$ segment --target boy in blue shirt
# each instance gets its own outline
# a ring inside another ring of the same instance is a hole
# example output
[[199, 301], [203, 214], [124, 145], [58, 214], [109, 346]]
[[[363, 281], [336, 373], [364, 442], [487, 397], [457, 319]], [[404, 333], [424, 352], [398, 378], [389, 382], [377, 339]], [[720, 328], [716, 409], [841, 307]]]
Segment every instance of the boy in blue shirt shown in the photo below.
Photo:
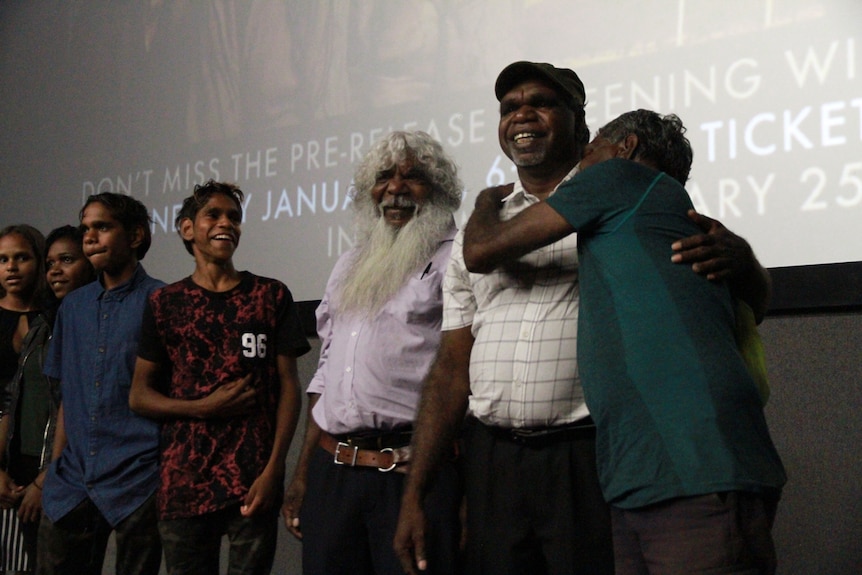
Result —
[[100, 575], [110, 532], [116, 533], [117, 553], [116, 572], [125, 575], [157, 575], [161, 562], [161, 546], [157, 529], [154, 493], [158, 484], [158, 452], [159, 432], [157, 423], [133, 413], [129, 407], [129, 392], [135, 363], [144, 307], [150, 293], [165, 284], [149, 276], [140, 264], [151, 244], [150, 218], [144, 204], [129, 196], [106, 192], [89, 197], [80, 213], [84, 253], [98, 273], [98, 279], [68, 295], [59, 309], [44, 370], [46, 375], [60, 380], [62, 399], [52, 464], [44, 482], [43, 507], [46, 516], [39, 527], [37, 566], [39, 574]]

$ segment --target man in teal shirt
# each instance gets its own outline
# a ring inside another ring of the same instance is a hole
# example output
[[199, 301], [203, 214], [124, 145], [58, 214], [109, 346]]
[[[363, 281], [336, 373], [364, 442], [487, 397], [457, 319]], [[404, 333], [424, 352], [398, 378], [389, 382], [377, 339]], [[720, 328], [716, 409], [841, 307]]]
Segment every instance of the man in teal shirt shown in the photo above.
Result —
[[770, 531], [776, 503], [786, 475], [770, 438], [758, 391], [736, 346], [733, 301], [724, 282], [710, 282], [671, 262], [671, 243], [699, 231], [686, 213], [693, 207], [684, 187], [693, 155], [679, 118], [641, 110], [627, 113], [605, 126], [585, 151], [579, 174], [559, 187], [557, 193], [506, 222], [498, 221], [499, 198], [494, 188], [482, 193], [466, 230], [463, 256], [470, 271], [481, 272], [578, 231], [581, 301], [579, 328], [578, 357], [586, 401], [597, 427], [597, 457], [603, 494], [612, 507], [616, 569], [618, 574], [681, 572], [701, 573], [724, 566], [722, 573], [773, 573], [776, 559]]

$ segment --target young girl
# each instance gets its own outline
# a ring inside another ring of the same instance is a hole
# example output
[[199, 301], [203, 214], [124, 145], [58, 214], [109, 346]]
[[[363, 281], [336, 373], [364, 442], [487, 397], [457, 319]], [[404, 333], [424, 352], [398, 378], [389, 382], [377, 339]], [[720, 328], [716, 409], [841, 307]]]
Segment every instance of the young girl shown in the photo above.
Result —
[[6, 227], [0, 231], [0, 385], [5, 385], [12, 377], [16, 370], [21, 343], [29, 328], [29, 322], [34, 319], [41, 304], [40, 298], [44, 293], [45, 282], [44, 273], [44, 236], [34, 228], [24, 224]]
[[[20, 359], [14, 376], [0, 391], [0, 450], [3, 466], [0, 470], [0, 505], [11, 508], [3, 513], [4, 523], [11, 527], [16, 518], [9, 516], [15, 511], [21, 529], [6, 529], [0, 545], [0, 572], [28, 572], [34, 568], [37, 525], [41, 514], [41, 491], [45, 470], [50, 462], [59, 398], [59, 387], [41, 373], [47, 343], [50, 338], [54, 314], [61, 299], [72, 290], [93, 280], [95, 276], [92, 267], [82, 253], [82, 234], [76, 227], [64, 226], [51, 232], [45, 244], [47, 255], [43, 261], [40, 250], [37, 261], [44, 262], [47, 272], [39, 274], [43, 283], [46, 279], [53, 293], [40, 314], [28, 318], [29, 330], [20, 342]], [[0, 267], [4, 263], [3, 236], [0, 232]], [[8, 276], [0, 268], [0, 278]], [[6, 291], [15, 294], [14, 288]], [[7, 285], [0, 279], [0, 285]]]
[[[5, 395], [17, 370], [19, 355], [26, 335], [41, 306], [44, 293], [44, 238], [38, 230], [27, 225], [21, 224], [6, 227], [0, 231], [0, 389]], [[13, 515], [22, 495], [21, 489], [15, 478], [0, 470], [0, 516], [4, 538], [0, 552], [0, 568], [5, 572], [16, 571], [15, 553], [9, 554], [7, 542], [20, 538], [17, 518]], [[8, 435], [10, 419], [4, 410], [0, 417], [0, 438], [4, 439], [0, 447], [0, 459], [3, 469], [8, 469], [9, 461], [5, 439]]]

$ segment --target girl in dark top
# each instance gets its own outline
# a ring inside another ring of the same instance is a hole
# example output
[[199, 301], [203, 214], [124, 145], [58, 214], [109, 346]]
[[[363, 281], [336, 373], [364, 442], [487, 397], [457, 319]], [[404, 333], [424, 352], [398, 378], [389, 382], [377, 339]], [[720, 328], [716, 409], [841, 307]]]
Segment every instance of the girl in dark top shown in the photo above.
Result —
[[[50, 339], [54, 313], [61, 300], [67, 293], [96, 278], [92, 268], [82, 251], [82, 234], [76, 227], [66, 226], [53, 230], [42, 247], [41, 235], [31, 234], [35, 240], [18, 231], [23, 226], [16, 226], [8, 233], [0, 232], [0, 288], [19, 299], [0, 300], [2, 318], [3, 378], [0, 392], [0, 507], [15, 510], [21, 527], [17, 530], [10, 512], [3, 511], [4, 536], [0, 544], [0, 572], [27, 572], [34, 569], [36, 532], [41, 512], [41, 487], [47, 467], [50, 461], [59, 400], [59, 386], [41, 374], [46, 345]], [[14, 244], [6, 240], [16, 234], [27, 240], [10, 252], [3, 247]], [[7, 345], [15, 352], [11, 376], [7, 364], [9, 351]], [[52, 291], [47, 300], [42, 296], [46, 280]], [[34, 282], [30, 276], [30, 269], [36, 269], [38, 276]], [[31, 290], [30, 300], [19, 298]], [[17, 271], [12, 253], [17, 254]], [[30, 253], [21, 247], [30, 246]], [[41, 313], [32, 310], [43, 307]], [[11, 329], [11, 338], [6, 334]]]
[[21, 224], [7, 227], [0, 231], [0, 385], [5, 385], [16, 372], [21, 343], [29, 328], [29, 323], [35, 316], [42, 303], [41, 299], [45, 292], [44, 263], [44, 238], [39, 231], [25, 224]]
[[[45, 291], [44, 264], [44, 237], [36, 229], [24, 224], [5, 227], [0, 232], [0, 390], [4, 397], [17, 370], [19, 354], [31, 324], [37, 316]], [[19, 484], [7, 472], [0, 472], [0, 502], [3, 539], [0, 549], [0, 571], [14, 573], [19, 565], [9, 543], [20, 539], [18, 524], [14, 513], [23, 493]], [[0, 436], [3, 440], [0, 446], [0, 461], [3, 469], [9, 469], [9, 455], [5, 439], [9, 434], [10, 419], [4, 411], [0, 417]]]

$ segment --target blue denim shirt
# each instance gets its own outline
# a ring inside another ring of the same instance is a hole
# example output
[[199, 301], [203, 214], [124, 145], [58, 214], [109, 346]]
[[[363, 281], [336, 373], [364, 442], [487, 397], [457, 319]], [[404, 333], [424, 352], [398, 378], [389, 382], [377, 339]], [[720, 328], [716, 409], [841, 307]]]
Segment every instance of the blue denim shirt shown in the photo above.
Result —
[[71, 293], [63, 301], [58, 312], [44, 370], [45, 374], [60, 379], [67, 443], [59, 458], [51, 465], [44, 484], [43, 507], [48, 518], [56, 522], [87, 498], [91, 499], [111, 525], [115, 526], [137, 509], [158, 487], [158, 422], [134, 414], [129, 407], [129, 394], [135, 363], [143, 313], [149, 294], [165, 284], [150, 277], [139, 264], [132, 278], [114, 289], [105, 290], [98, 280]]

